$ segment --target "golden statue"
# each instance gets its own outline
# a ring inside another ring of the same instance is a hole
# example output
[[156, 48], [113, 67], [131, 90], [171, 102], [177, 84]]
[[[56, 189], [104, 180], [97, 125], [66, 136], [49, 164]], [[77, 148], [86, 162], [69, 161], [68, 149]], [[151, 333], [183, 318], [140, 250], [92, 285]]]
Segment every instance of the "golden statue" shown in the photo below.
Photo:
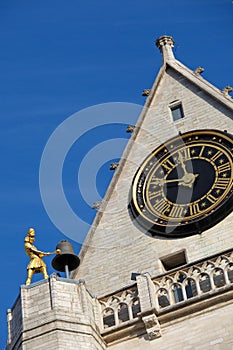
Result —
[[26, 253], [30, 259], [30, 261], [27, 267], [27, 276], [26, 285], [30, 285], [32, 276], [35, 273], [42, 273], [45, 279], [47, 279], [48, 275], [46, 265], [42, 259], [45, 256], [49, 256], [49, 255], [58, 253], [60, 252], [43, 252], [38, 250], [33, 244], [35, 240], [35, 231], [33, 228], [29, 228], [29, 229], [25, 238], [24, 243], [24, 248]]

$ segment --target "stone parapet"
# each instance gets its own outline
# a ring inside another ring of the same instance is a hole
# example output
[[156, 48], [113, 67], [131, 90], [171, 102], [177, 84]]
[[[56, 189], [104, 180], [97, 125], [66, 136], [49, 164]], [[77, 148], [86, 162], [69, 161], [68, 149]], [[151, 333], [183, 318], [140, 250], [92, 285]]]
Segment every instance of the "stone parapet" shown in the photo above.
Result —
[[85, 350], [90, 349], [101, 350], [106, 348], [105, 344], [100, 335], [100, 319], [98, 316], [98, 303], [97, 299], [91, 296], [86, 289], [84, 280], [78, 281], [60, 278], [54, 274], [48, 280], [44, 280], [27, 286], [21, 286], [20, 296], [12, 309], [8, 311], [8, 344], [6, 350], [20, 349], [25, 350], [47, 349], [45, 350], [64, 349], [64, 350], [77, 348], [77, 343], [80, 350]]

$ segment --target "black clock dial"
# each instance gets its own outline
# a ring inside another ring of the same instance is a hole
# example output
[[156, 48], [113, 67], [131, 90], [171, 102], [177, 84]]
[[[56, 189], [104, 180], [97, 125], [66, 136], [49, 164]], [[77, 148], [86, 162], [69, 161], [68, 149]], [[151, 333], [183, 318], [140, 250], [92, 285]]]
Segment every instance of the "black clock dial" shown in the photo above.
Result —
[[229, 134], [214, 130], [200, 130], [198, 131], [189, 132], [174, 138], [162, 145], [149, 155], [137, 172], [133, 182], [131, 208], [136, 219], [151, 232], [155, 234], [161, 234], [171, 236], [176, 236], [187, 235], [202, 231], [210, 227], [218, 222], [230, 213], [233, 202], [232, 190], [233, 159], [232, 155], [233, 145], [233, 138]]

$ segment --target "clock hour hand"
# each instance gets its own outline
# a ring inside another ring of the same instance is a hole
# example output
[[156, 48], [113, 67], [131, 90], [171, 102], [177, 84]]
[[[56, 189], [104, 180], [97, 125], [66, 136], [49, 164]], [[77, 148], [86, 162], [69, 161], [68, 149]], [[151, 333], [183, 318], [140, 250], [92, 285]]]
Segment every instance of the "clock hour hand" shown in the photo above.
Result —
[[158, 179], [154, 179], [151, 183], [156, 186], [159, 185], [161, 186], [167, 183], [171, 183], [178, 182], [179, 184], [183, 182], [183, 178], [179, 179], [171, 179], [165, 180], [167, 179], [162, 179], [156, 178]]
[[161, 186], [165, 184], [166, 183], [179, 182], [182, 180], [180, 179], [169, 179], [171, 180], [162, 179], [157, 178], [156, 180], [155, 178], [152, 182], [152, 185], [156, 185], [155, 186], [159, 185]]

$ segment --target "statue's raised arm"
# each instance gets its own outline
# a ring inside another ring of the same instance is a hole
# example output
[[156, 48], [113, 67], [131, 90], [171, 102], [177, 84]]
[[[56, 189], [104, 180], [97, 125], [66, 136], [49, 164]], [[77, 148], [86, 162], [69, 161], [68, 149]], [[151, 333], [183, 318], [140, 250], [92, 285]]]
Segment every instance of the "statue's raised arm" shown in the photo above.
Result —
[[42, 273], [45, 279], [49, 277], [48, 276], [46, 265], [42, 259], [44, 256], [48, 256], [52, 254], [55, 254], [57, 252], [43, 252], [37, 249], [33, 244], [35, 240], [35, 230], [31, 227], [28, 231], [24, 241], [24, 248], [26, 253], [30, 259], [30, 261], [27, 267], [27, 276], [26, 285], [30, 285], [32, 276], [35, 273]]

